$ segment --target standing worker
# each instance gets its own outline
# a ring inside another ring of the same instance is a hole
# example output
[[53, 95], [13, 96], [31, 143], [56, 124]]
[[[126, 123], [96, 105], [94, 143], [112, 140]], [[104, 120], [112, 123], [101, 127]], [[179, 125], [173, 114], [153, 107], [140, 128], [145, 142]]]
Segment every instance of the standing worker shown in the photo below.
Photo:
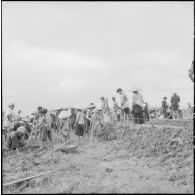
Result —
[[81, 136], [83, 141], [84, 141], [84, 137], [85, 123], [85, 116], [83, 112], [83, 109], [82, 108], [77, 106], [76, 109], [76, 120], [74, 125], [76, 130], [75, 133], [75, 135], [79, 136], [78, 137], [79, 142], [80, 140]]
[[87, 134], [90, 130], [90, 126], [91, 122], [92, 112], [96, 106], [92, 103], [90, 104], [89, 105], [87, 109], [86, 118], [86, 127], [85, 131]]
[[72, 132], [74, 130], [74, 126], [76, 119], [76, 115], [75, 108], [71, 108], [71, 116], [68, 118], [70, 118], [70, 122], [71, 130]]
[[127, 96], [123, 91], [121, 88], [118, 88], [116, 92], [120, 95], [121, 99], [120, 106], [122, 110], [121, 109], [122, 114], [122, 118], [125, 120], [129, 120], [130, 118], [130, 111], [129, 104], [129, 100]]
[[190, 69], [188, 71], [190, 72], [188, 74], [190, 78], [192, 81], [193, 83], [194, 81], [194, 61], [193, 61]]
[[69, 111], [63, 111], [59, 114], [58, 119], [59, 117], [60, 127], [60, 133], [65, 142], [69, 140], [70, 138], [70, 130], [71, 126], [70, 125], [70, 121], [69, 117], [71, 116], [71, 110], [67, 110]]
[[103, 96], [99, 99], [101, 99], [101, 108], [103, 112], [103, 116], [105, 124], [107, 122], [110, 122], [111, 121], [110, 110], [108, 103], [108, 99]]
[[133, 98], [132, 104], [133, 112], [134, 120], [135, 124], [141, 124], [145, 123], [144, 117], [143, 114], [143, 109], [142, 107], [144, 103], [142, 94], [138, 92], [141, 91], [137, 88], [135, 88], [131, 90], [133, 93], [133, 95], [132, 100]]
[[163, 118], [166, 118], [167, 116], [167, 111], [168, 105], [166, 99], [167, 101], [167, 97], [164, 97], [162, 102], [162, 106]]
[[34, 133], [35, 139], [36, 142], [38, 136], [40, 132], [39, 131], [37, 127], [36, 129], [36, 125], [38, 124], [41, 117], [41, 112], [43, 108], [41, 107], [43, 106], [39, 106], [37, 109], [37, 113], [35, 115], [32, 125], [32, 130], [31, 135], [33, 135]]
[[120, 109], [119, 105], [116, 101], [116, 98], [114, 97], [112, 97], [113, 105], [113, 117], [112, 117], [114, 121], [119, 120], [120, 122], [120, 111], [119, 113]]
[[178, 116], [179, 118], [179, 106], [180, 98], [175, 92], [171, 98], [171, 109], [173, 118], [176, 119]]
[[16, 123], [18, 119], [17, 115], [14, 110], [15, 106], [14, 102], [13, 104], [12, 102], [9, 106], [8, 104], [9, 110], [7, 116], [9, 115], [10, 118], [11, 116], [11, 120], [13, 123], [13, 125], [16, 124]]
[[91, 144], [92, 140], [94, 136], [96, 143], [98, 140], [98, 136], [100, 132], [101, 134], [101, 129], [103, 126], [103, 118], [101, 114], [101, 109], [97, 108], [96, 108], [92, 111], [93, 113], [93, 115], [91, 119], [91, 132], [90, 142]]
[[149, 111], [148, 104], [149, 103], [145, 102], [143, 108], [143, 112], [144, 118], [147, 122], [148, 121], [150, 120]]
[[[51, 121], [47, 114], [47, 109], [43, 109], [39, 112], [40, 116], [39, 119], [38, 124], [35, 125], [35, 129], [39, 129], [40, 133], [41, 145], [41, 149], [45, 149], [45, 147], [51, 146], [52, 142], [51, 144], [52, 139], [51, 126]], [[48, 144], [48, 140], [49, 138], [49, 142]]]

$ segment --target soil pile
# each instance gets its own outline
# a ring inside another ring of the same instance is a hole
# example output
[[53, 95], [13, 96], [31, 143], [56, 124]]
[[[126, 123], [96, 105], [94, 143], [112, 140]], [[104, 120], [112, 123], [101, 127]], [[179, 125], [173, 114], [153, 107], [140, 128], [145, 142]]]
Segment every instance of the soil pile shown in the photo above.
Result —
[[[169, 174], [169, 181], [173, 181], [178, 184], [188, 185], [193, 184], [193, 148], [194, 150], [193, 141], [193, 121], [169, 121], [169, 123], [161, 120], [159, 125], [157, 120], [151, 124], [140, 125], [126, 124], [118, 123], [120, 124], [108, 124], [103, 128], [101, 133], [99, 136], [104, 140], [112, 140], [123, 139], [123, 146], [127, 149], [128, 153], [133, 155], [139, 158], [153, 158], [157, 162], [156, 165], [161, 167], [167, 170]], [[114, 148], [118, 147], [115, 144]], [[164, 126], [161, 124], [164, 122]]]

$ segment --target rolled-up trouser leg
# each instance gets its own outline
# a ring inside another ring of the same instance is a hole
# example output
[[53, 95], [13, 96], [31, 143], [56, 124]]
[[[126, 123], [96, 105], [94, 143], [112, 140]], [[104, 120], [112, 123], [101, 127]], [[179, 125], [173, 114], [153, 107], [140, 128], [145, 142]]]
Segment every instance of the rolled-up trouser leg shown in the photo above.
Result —
[[19, 146], [19, 141], [16, 135], [15, 136], [15, 132], [11, 132], [13, 133], [10, 133], [11, 141], [11, 148], [19, 148], [20, 144]]
[[10, 134], [8, 134], [7, 141], [7, 147], [10, 148], [11, 148], [12, 144], [12, 140]]
[[51, 142], [52, 138], [52, 133], [50, 128], [48, 128], [47, 131], [48, 138]]

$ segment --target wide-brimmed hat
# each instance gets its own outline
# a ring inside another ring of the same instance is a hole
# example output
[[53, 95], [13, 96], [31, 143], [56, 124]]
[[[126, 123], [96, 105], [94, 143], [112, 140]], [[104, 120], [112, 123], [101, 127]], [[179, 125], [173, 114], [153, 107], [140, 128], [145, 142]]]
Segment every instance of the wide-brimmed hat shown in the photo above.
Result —
[[76, 107], [75, 105], [75, 109], [79, 110], [83, 110], [83, 107], [77, 105]]
[[15, 105], [16, 104], [12, 103], [7, 106], [9, 107], [13, 107], [11, 106], [15, 107]]
[[133, 92], [137, 92], [141, 91], [138, 87], [134, 87], [129, 91]]
[[24, 122], [28, 122], [30, 120], [26, 118], [23, 118], [19, 121]]
[[86, 108], [94, 108], [97, 107], [93, 104], [88, 104], [90, 105]]
[[27, 135], [28, 135], [27, 129], [23, 126], [21, 126], [16, 130], [23, 133]]
[[5, 127], [9, 130], [14, 128], [14, 124], [9, 125], [11, 124], [5, 124], [4, 127]]
[[59, 115], [58, 114], [58, 118], [60, 118], [61, 119], [70, 117], [72, 113], [71, 114], [71, 110], [67, 110], [69, 111], [61, 111]]
[[21, 120], [17, 121], [21, 124], [27, 123], [25, 121]]
[[99, 110], [100, 109], [96, 108], [91, 112], [94, 113], [95, 113], [99, 111]]
[[96, 107], [92, 112], [92, 113], [100, 111], [102, 111], [102, 108], [100, 107]]

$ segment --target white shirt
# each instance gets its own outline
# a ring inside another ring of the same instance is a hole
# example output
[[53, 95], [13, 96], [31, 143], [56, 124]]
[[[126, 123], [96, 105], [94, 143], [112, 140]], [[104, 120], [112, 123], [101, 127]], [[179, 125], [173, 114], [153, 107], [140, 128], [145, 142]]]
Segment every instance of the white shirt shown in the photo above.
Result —
[[135, 104], [138, 105], [142, 106], [143, 102], [144, 103], [142, 94], [139, 93], [135, 94], [134, 92], [133, 97], [133, 102], [132, 102], [134, 106]]
[[77, 112], [76, 117], [76, 122], [79, 124], [85, 124], [85, 116], [83, 112]]
[[122, 109], [130, 107], [129, 106], [129, 100], [126, 94], [122, 93], [120, 100], [121, 100], [121, 107]]
[[11, 115], [12, 116], [12, 120], [15, 121], [17, 121], [18, 117], [16, 113], [14, 112], [15, 111], [10, 109], [8, 113], [7, 114], [7, 115]]
[[106, 98], [102, 101], [101, 108], [103, 111], [105, 113], [109, 111], [108, 99]]

